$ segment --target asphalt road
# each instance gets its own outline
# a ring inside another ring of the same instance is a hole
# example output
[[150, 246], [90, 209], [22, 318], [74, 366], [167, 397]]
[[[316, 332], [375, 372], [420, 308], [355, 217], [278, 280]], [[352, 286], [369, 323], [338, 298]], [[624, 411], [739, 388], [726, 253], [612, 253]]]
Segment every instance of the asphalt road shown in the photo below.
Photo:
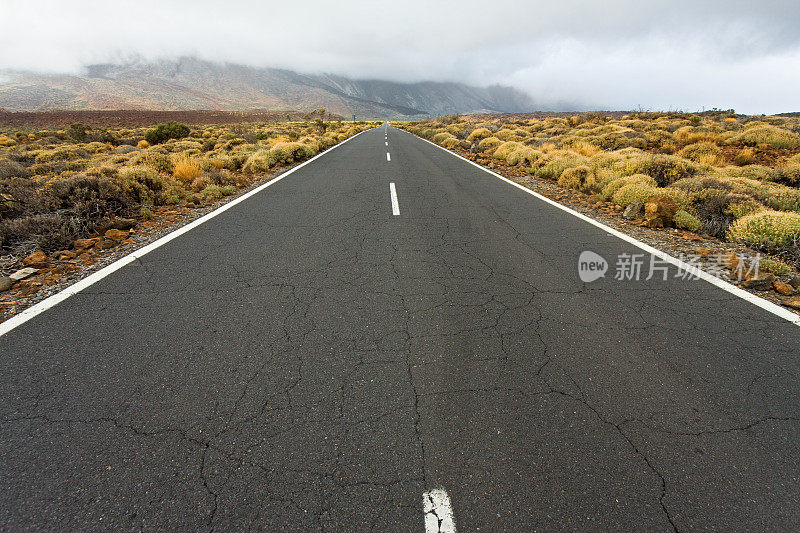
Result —
[[[458, 531], [645, 530], [800, 530], [798, 394], [800, 331], [796, 326], [704, 281], [675, 279], [579, 281], [578, 254], [589, 249], [610, 260], [640, 250], [403, 131], [381, 128], [365, 132], [278, 182], [0, 337], [0, 528], [63, 530], [236, 530], [425, 531], [424, 493], [446, 494]], [[440, 507], [429, 527], [448, 513]]]

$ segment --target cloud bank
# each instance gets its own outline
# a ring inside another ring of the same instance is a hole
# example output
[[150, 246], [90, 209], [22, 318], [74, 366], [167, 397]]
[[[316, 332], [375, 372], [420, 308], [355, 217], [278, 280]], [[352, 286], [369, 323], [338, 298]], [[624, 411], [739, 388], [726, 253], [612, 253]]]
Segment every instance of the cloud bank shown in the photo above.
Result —
[[406, 1], [401, 3], [362, 1], [246, 2], [242, 1], [112, 2], [27, 2], [0, 0], [0, 69], [76, 72], [89, 63], [122, 62], [135, 58], [150, 60], [188, 55], [210, 60], [399, 81], [460, 81], [476, 85], [508, 84], [529, 92], [538, 103], [569, 102], [584, 108], [627, 109], [673, 109], [732, 108], [752, 114], [800, 110], [800, 3], [795, 0], [768, 0], [756, 3], [742, 0], [646, 1], [617, 0], [507, 1]]

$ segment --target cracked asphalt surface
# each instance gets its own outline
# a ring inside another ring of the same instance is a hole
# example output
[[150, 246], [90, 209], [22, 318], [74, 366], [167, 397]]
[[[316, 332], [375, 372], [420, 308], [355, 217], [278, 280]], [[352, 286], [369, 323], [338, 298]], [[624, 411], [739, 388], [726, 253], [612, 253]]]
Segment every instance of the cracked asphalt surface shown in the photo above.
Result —
[[[590, 249], [609, 259], [639, 250], [404, 132], [389, 128], [389, 163], [382, 129], [370, 130], [195, 229], [161, 247], [0, 338], [3, 371], [0, 383], [0, 527], [4, 529], [352, 530], [423, 531], [423, 492], [440, 486], [449, 493], [458, 530], [799, 530], [798, 327], [705, 282], [676, 280], [580, 282], [576, 271], [579, 252]], [[388, 183], [396, 183], [401, 215], [392, 217]]]

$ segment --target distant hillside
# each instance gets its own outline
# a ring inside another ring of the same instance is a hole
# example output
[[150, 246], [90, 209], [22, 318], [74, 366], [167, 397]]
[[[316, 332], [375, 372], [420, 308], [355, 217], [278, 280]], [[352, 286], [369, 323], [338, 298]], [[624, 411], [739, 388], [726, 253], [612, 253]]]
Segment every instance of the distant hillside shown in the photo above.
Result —
[[81, 75], [61, 75], [14, 71], [4, 71], [0, 77], [0, 108], [12, 111], [27, 111], [61, 109], [72, 110], [146, 109], [157, 110], [308, 110], [323, 108], [332, 113], [345, 116], [400, 118], [413, 116], [479, 112], [530, 112], [534, 105], [529, 96], [513, 88], [498, 86], [480, 88], [456, 83], [424, 82], [407, 84], [377, 80], [355, 80], [333, 75], [307, 75], [281, 69], [253, 68], [241, 65], [215, 63], [192, 58], [182, 58], [178, 60], [120, 65], [94, 65], [87, 67]]

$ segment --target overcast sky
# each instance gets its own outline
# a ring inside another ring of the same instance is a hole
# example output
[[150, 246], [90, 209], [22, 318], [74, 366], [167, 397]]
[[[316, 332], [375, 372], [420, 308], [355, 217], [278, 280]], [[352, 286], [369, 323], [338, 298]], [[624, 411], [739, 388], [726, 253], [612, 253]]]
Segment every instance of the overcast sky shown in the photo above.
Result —
[[135, 56], [152, 59], [189, 55], [211, 60], [402, 81], [449, 80], [481, 85], [497, 83], [518, 87], [543, 104], [564, 101], [590, 108], [620, 109], [687, 110], [716, 107], [751, 113], [800, 111], [800, 0], [563, 0], [353, 1], [283, 0], [279, 2], [211, 1], [46, 1], [0, 0], [0, 68], [76, 72], [85, 64], [124, 60]]

